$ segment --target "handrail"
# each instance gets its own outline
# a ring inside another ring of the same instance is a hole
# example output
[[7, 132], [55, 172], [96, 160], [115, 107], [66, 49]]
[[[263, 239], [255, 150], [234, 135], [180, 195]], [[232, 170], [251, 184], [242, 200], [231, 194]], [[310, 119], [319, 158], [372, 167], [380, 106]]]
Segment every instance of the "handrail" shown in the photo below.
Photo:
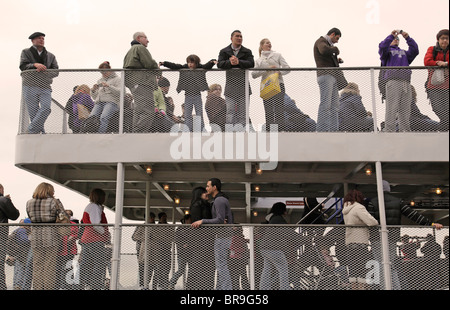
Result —
[[[218, 68], [208, 69], [194, 69], [200, 71], [212, 71], [225, 72], [231, 70], [254, 71], [312, 71], [335, 70], [340, 70], [344, 71], [349, 70], [358, 70], [362, 71], [374, 69], [375, 70], [398, 69], [448, 69], [448, 67], [430, 66], [410, 66], [406, 67], [402, 66], [370, 66], [366, 67], [302, 67], [280, 68], [260, 68], [238, 69], [235, 68], [231, 69], [222, 69]], [[128, 69], [123, 68], [101, 69], [97, 69], [88, 68], [84, 69], [48, 69], [47, 72], [115, 72], [119, 71], [124, 72], [132, 72], [136, 71], [138, 72], [159, 71], [163, 72], [180, 71], [188, 71], [193, 69]], [[31, 69], [22, 71], [21, 74], [29, 72], [36, 72], [36, 70]]]

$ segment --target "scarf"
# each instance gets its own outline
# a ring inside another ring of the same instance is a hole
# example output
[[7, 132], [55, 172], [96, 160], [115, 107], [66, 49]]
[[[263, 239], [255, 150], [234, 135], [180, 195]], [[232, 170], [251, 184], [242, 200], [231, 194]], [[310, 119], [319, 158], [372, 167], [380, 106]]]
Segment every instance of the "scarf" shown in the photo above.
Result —
[[47, 59], [47, 52], [44, 46], [42, 53], [40, 55], [35, 47], [31, 47], [30, 50], [30, 51], [32, 54], [37, 63], [38, 63], [48, 66], [46, 65]]

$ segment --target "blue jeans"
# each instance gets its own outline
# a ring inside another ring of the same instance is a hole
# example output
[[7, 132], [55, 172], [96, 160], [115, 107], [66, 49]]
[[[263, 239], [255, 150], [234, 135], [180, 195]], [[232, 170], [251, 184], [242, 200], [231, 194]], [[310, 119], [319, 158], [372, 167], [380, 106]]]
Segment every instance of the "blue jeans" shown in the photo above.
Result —
[[107, 131], [108, 127], [109, 121], [114, 114], [116, 112], [120, 109], [118, 107], [115, 103], [109, 102], [97, 102], [94, 106], [93, 110], [91, 111], [90, 116], [100, 116], [100, 122], [99, 133], [104, 133]]
[[218, 273], [217, 290], [232, 290], [232, 284], [230, 272], [229, 272], [227, 260], [228, 260], [229, 250], [231, 246], [231, 238], [229, 239], [216, 239], [214, 244], [215, 262], [216, 268]]
[[16, 259], [14, 267], [13, 283], [14, 289], [18, 288], [22, 290], [30, 290], [32, 281], [32, 267], [33, 263], [32, 250], [30, 247], [25, 262], [21, 262], [17, 259]]
[[230, 124], [234, 125], [236, 124], [240, 124], [244, 127], [245, 127], [247, 122], [246, 117], [246, 104], [245, 95], [243, 95], [239, 97], [231, 97], [225, 96], [226, 105], [227, 109], [226, 116], [226, 124]]
[[28, 133], [36, 134], [39, 133], [45, 133], [44, 124], [51, 112], [51, 94], [52, 90], [49, 88], [43, 88], [32, 86], [23, 86], [23, 98], [27, 107], [28, 112], [30, 119], [30, 123], [28, 127]]
[[[202, 99], [201, 95], [195, 96], [187, 96], [186, 94], [185, 99], [185, 122], [191, 132], [195, 129], [195, 131], [202, 131], [204, 127], [203, 112], [203, 108]], [[192, 113], [194, 108], [195, 108], [196, 121], [194, 125]], [[197, 120], [200, 120], [200, 124], [197, 123]]]
[[320, 103], [318, 113], [317, 127], [317, 131], [322, 132], [335, 132], [339, 130], [339, 120], [338, 116], [339, 104], [339, 95], [338, 90], [337, 81], [335, 77], [331, 75], [322, 75], [317, 78], [320, 90]]
[[287, 260], [285, 255], [282, 251], [278, 250], [269, 250], [261, 249], [261, 253], [264, 259], [264, 265], [260, 281], [260, 290], [268, 290], [272, 289], [272, 276], [271, 278], [272, 270], [272, 265], [278, 271], [279, 283], [279, 290], [290, 290], [289, 280], [288, 265]]

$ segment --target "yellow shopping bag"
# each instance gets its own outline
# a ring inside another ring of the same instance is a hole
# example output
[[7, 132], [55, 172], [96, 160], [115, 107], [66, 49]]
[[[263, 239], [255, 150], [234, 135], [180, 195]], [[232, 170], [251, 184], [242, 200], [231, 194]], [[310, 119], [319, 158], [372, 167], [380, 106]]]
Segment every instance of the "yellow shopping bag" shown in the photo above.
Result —
[[279, 79], [279, 73], [273, 73], [261, 82], [260, 94], [261, 95], [259, 96], [265, 100], [267, 100], [271, 98], [281, 92], [281, 89]]

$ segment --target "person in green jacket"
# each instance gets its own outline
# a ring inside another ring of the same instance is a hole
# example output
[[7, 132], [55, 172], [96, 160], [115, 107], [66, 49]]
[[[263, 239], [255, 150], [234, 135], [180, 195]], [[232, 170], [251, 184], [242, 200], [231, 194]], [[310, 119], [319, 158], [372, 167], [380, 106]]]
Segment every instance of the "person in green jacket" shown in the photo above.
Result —
[[[135, 107], [133, 113], [133, 132], [149, 132], [155, 118], [155, 105], [153, 93], [157, 90], [156, 71], [152, 71], [159, 68], [157, 63], [152, 57], [147, 48], [149, 41], [144, 32], [138, 32], [134, 34], [130, 49], [124, 59], [123, 69], [133, 69], [138, 71], [125, 71], [125, 84], [130, 90], [134, 98]], [[145, 71], [141, 69], [146, 69]]]

